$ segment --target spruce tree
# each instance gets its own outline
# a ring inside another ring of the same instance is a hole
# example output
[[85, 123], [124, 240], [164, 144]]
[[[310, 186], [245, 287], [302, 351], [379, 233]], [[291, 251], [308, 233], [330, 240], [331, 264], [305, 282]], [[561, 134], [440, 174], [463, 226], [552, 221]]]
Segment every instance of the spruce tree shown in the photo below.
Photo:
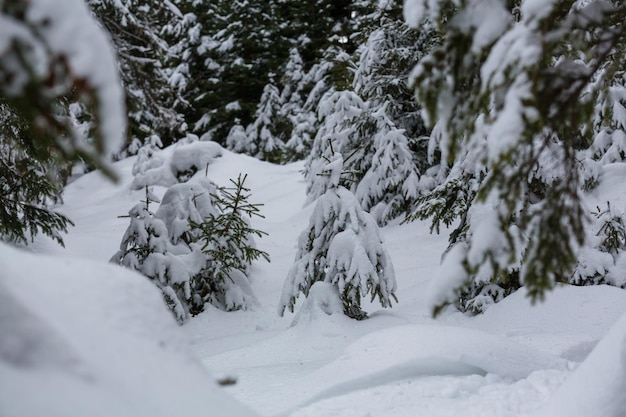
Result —
[[165, 146], [172, 144], [185, 128], [183, 115], [176, 112], [173, 105], [176, 98], [176, 91], [170, 85], [168, 78], [170, 60], [169, 53], [170, 46], [163, 36], [163, 32], [167, 32], [169, 26], [177, 25], [183, 15], [173, 3], [154, 0], [87, 0], [89, 6], [111, 36], [118, 57], [119, 69], [126, 94], [126, 106], [128, 114], [128, 125], [126, 142], [120, 156], [135, 154], [155, 134]]
[[404, 12], [410, 23], [435, 22], [442, 42], [421, 60], [414, 71], [416, 90], [428, 121], [435, 126], [430, 148], [438, 148], [441, 154], [441, 176], [446, 180], [423, 200], [415, 216], [423, 218], [432, 217], [436, 228], [440, 222], [449, 223], [456, 217], [462, 219], [451, 237], [452, 248], [444, 261], [446, 274], [437, 296], [435, 311], [457, 300], [472, 303], [471, 297], [494, 284], [501, 295], [524, 284], [532, 300], [539, 299], [558, 282], [567, 282], [576, 263], [576, 248], [584, 243], [586, 211], [582, 202], [582, 192], [590, 184], [581, 169], [580, 156], [594, 141], [594, 110], [600, 97], [606, 97], [611, 84], [602, 80], [601, 74], [616, 74], [626, 58], [626, 51], [621, 42], [625, 27], [626, 7], [622, 2], [603, 1], [581, 2], [573, 1], [523, 2], [519, 8], [509, 8], [502, 2], [469, 1], [454, 7], [443, 1], [435, 8], [421, 0], [408, 1]]
[[[185, 274], [184, 268], [176, 268], [178, 259], [171, 254], [171, 245], [168, 238], [168, 230], [163, 221], [157, 217], [150, 210], [150, 203], [159, 201], [146, 186], [146, 195], [144, 201], [134, 206], [129, 212], [130, 223], [121, 241], [119, 250], [109, 261], [139, 272], [152, 280], [162, 290], [166, 302], [180, 322], [189, 314], [180, 298], [185, 299], [184, 293], [189, 293], [187, 280], [179, 274]], [[175, 278], [174, 272], [180, 276]]]
[[0, 176], [1, 180], [0, 207], [0, 237], [11, 242], [27, 244], [39, 233], [43, 233], [63, 246], [63, 242], [60, 232], [67, 232], [68, 226], [73, 225], [71, 219], [49, 208], [53, 203], [60, 200], [64, 173], [63, 169], [37, 141], [30, 138], [24, 121], [9, 106], [0, 104]]
[[[362, 152], [361, 143], [355, 140], [357, 120], [363, 115], [366, 105], [359, 96], [350, 90], [338, 91], [331, 90], [323, 96], [318, 105], [318, 116], [322, 121], [314, 140], [311, 152], [305, 163], [305, 178], [307, 182], [307, 202], [314, 201], [325, 193], [329, 188], [333, 187], [330, 177], [322, 174], [327, 164], [333, 156], [335, 152], [347, 155], [346, 160], [350, 160], [354, 152]], [[350, 188], [352, 184], [342, 181], [342, 185]], [[351, 170], [347, 181], [352, 181], [353, 172]]]
[[201, 310], [206, 302], [226, 311], [245, 309], [255, 304], [248, 278], [252, 262], [260, 258], [270, 261], [269, 254], [257, 248], [253, 236], [261, 238], [267, 233], [251, 227], [248, 219], [253, 216], [261, 217], [259, 204], [249, 203], [250, 189], [245, 186], [246, 175], [240, 176], [235, 180], [231, 180], [232, 187], [224, 187], [219, 190], [219, 194], [214, 194], [215, 204], [220, 214], [210, 214], [199, 222], [191, 222], [192, 230], [198, 234], [197, 242], [206, 258], [206, 263], [193, 278], [194, 307]]
[[278, 89], [271, 81], [264, 87], [255, 116], [254, 120], [246, 129], [246, 134], [247, 138], [246, 142], [242, 147], [245, 153], [260, 159], [272, 162], [281, 162], [284, 143], [281, 136], [286, 128], [284, 125], [289, 121], [279, 113], [283, 103]]
[[138, 271], [153, 281], [163, 292], [165, 301], [172, 310], [177, 320], [182, 322], [204, 310], [207, 303], [226, 311], [248, 309], [256, 303], [248, 277], [252, 262], [260, 258], [269, 261], [269, 255], [255, 247], [254, 236], [262, 237], [265, 233], [251, 227], [248, 221], [250, 215], [259, 215], [259, 206], [248, 202], [250, 190], [245, 187], [245, 177], [240, 176], [231, 188], [219, 188], [207, 179], [192, 180], [169, 187], [165, 193], [156, 212], [150, 211], [149, 204], [158, 201], [146, 187], [146, 199], [129, 211], [130, 224], [121, 242], [119, 250], [110, 261]]
[[295, 261], [288, 274], [284, 284], [278, 311], [281, 316], [287, 308], [293, 313], [296, 300], [301, 292], [307, 297], [314, 283], [320, 281], [332, 284], [343, 304], [344, 314], [354, 319], [364, 319], [368, 314], [361, 309], [361, 298], [370, 294], [372, 302], [376, 297], [383, 307], [390, 307], [392, 299], [395, 299], [396, 284], [394, 271], [377, 224], [369, 214], [362, 210], [353, 194], [340, 184], [343, 170], [343, 158], [337, 152], [325, 169], [325, 174], [329, 176], [329, 186], [325, 193], [318, 199], [307, 229], [303, 231], [299, 238]]

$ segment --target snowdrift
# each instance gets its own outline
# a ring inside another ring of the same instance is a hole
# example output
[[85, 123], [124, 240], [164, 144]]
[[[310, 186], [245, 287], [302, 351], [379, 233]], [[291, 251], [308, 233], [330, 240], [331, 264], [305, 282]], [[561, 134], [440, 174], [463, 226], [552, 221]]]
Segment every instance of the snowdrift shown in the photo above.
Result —
[[0, 244], [0, 366], [0, 415], [7, 417], [101, 416], [106, 417], [210, 416], [241, 417], [254, 415], [221, 390], [199, 363], [188, 354], [180, 341], [182, 334], [164, 304], [160, 291], [143, 277], [115, 266], [74, 259], [61, 259], [25, 253]]

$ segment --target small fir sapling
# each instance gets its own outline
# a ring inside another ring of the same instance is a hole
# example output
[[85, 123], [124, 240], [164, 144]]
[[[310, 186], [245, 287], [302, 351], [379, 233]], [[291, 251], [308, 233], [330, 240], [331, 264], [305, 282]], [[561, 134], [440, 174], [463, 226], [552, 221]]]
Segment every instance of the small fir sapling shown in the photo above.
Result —
[[111, 258], [111, 262], [121, 265], [139, 272], [153, 281], [163, 292], [166, 303], [172, 310], [179, 321], [183, 321], [188, 315], [184, 303], [180, 298], [185, 299], [184, 293], [189, 293], [189, 286], [185, 284], [184, 280], [175, 281], [171, 279], [175, 271], [184, 270], [183, 265], [171, 254], [172, 246], [168, 238], [168, 231], [165, 223], [150, 210], [150, 203], [159, 203], [158, 198], [146, 187], [146, 199], [132, 208], [127, 216], [121, 216], [130, 218], [130, 224], [124, 235], [118, 252]]
[[155, 215], [163, 221], [168, 231], [169, 240], [173, 245], [177, 245], [182, 242], [188, 245], [198, 240], [199, 236], [198, 232], [193, 228], [192, 224], [201, 222], [211, 215], [218, 215], [219, 211], [215, 204], [215, 195], [218, 191], [218, 187], [212, 182], [206, 179], [201, 178], [196, 180], [174, 185], [168, 188], [162, 199], [160, 206]]
[[255, 301], [247, 278], [252, 262], [260, 258], [270, 261], [269, 254], [256, 248], [254, 236], [261, 237], [267, 234], [250, 226], [248, 219], [253, 216], [264, 217], [260, 213], [260, 204], [249, 203], [250, 189], [244, 186], [247, 175], [239, 176], [236, 181], [230, 180], [233, 187], [221, 187], [218, 194], [213, 194], [215, 205], [218, 209], [217, 213], [209, 213], [201, 222], [191, 221], [190, 225], [197, 238], [193, 246], [194, 251], [200, 251], [205, 257], [205, 263], [198, 273], [193, 276], [194, 307], [201, 307], [207, 302], [226, 311], [245, 309]]
[[343, 304], [344, 314], [354, 319], [364, 319], [368, 314], [361, 310], [361, 297], [370, 294], [372, 301], [377, 298], [383, 307], [391, 307], [391, 299], [395, 299], [396, 284], [394, 270], [388, 255], [379, 229], [373, 218], [361, 208], [359, 203], [353, 194], [340, 184], [344, 161], [340, 154], [336, 153], [324, 169], [329, 178], [329, 186], [325, 193], [318, 199], [308, 227], [300, 236], [295, 262], [289, 272], [284, 285], [278, 312], [282, 316], [286, 308], [293, 312], [296, 299], [302, 292], [306, 297], [315, 282], [322, 281], [333, 285]]
[[158, 202], [146, 186], [146, 200], [130, 210], [131, 223], [123, 238], [120, 248], [111, 261], [138, 271], [152, 280], [163, 292], [166, 301], [180, 322], [203, 311], [207, 301], [218, 308], [228, 311], [248, 308], [255, 300], [247, 276], [252, 261], [261, 257], [269, 261], [269, 254], [255, 248], [253, 235], [261, 237], [265, 232], [251, 228], [245, 216], [259, 215], [259, 205], [248, 203], [249, 189], [244, 186], [245, 177], [240, 176], [232, 188], [219, 188], [208, 180], [202, 179], [174, 185], [167, 190], [156, 213], [149, 211], [149, 203]]
[[626, 257], [623, 252], [626, 247], [626, 227], [624, 219], [624, 213], [614, 208], [607, 201], [607, 208], [603, 210], [597, 207], [597, 212], [593, 212], [593, 226], [590, 231], [592, 236], [587, 236], [588, 245], [581, 248], [577, 256], [578, 262], [569, 283], [576, 285], [593, 285], [606, 284], [626, 288]]

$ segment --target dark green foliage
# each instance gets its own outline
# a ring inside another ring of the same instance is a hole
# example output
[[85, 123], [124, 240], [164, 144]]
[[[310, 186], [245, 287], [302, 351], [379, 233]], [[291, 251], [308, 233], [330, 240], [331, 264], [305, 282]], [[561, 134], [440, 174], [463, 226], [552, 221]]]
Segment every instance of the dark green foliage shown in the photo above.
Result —
[[[67, 217], [50, 209], [51, 204], [59, 201], [61, 190], [74, 164], [87, 164], [100, 169], [110, 178], [115, 177], [104, 156], [113, 149], [123, 130], [124, 121], [118, 107], [114, 109], [119, 92], [115, 83], [113, 62], [105, 49], [101, 62], [103, 73], [110, 71], [108, 75], [84, 73], [85, 68], [76, 69], [73, 65], [85, 64], [83, 36], [91, 40], [96, 47], [106, 46], [105, 40], [86, 11], [77, 11], [78, 21], [63, 19], [63, 15], [47, 16], [44, 7], [42, 16], [34, 16], [27, 1], [0, 2], [0, 15], [9, 26], [0, 53], [0, 184], [0, 236], [12, 241], [26, 243], [40, 232], [63, 244], [60, 233], [66, 231], [71, 222]], [[81, 108], [82, 116], [90, 126], [87, 132], [78, 132], [72, 115], [71, 104]], [[56, 44], [51, 33], [57, 31], [64, 36], [73, 29], [76, 39], [75, 45]]]
[[621, 251], [626, 247], [626, 226], [624, 222], [623, 216], [612, 213], [610, 205], [610, 202], [607, 202], [607, 210], [602, 210], [598, 207], [596, 212], [594, 214], [597, 218], [604, 221], [596, 235], [602, 238], [600, 249], [609, 253], [616, 254]]
[[206, 258], [206, 265], [192, 277], [192, 300], [191, 313], [196, 314], [204, 310], [204, 304], [208, 302], [227, 311], [245, 308], [251, 303], [240, 294], [247, 288], [247, 277], [252, 262], [261, 258], [270, 261], [269, 254], [256, 248], [253, 237], [263, 237], [266, 233], [250, 226], [248, 218], [252, 216], [263, 217], [260, 213], [260, 205], [248, 202], [250, 189], [244, 186], [247, 175], [239, 176], [236, 181], [231, 179], [232, 187], [221, 187], [218, 194], [212, 195], [219, 214], [211, 214], [200, 223], [192, 222], [190, 225], [202, 252]]
[[152, 135], [157, 135], [164, 146], [170, 145], [184, 129], [184, 117], [174, 110], [175, 90], [169, 83], [167, 66], [171, 60], [169, 56], [169, 46], [161, 33], [165, 25], [174, 25], [183, 17], [176, 14], [174, 6], [159, 0], [88, 0], [88, 4], [111, 36], [119, 61], [120, 74], [125, 88], [128, 117], [127, 141], [124, 146], [122, 155], [135, 154], [142, 145], [147, 142]]
[[244, 216], [250, 217], [255, 216], [263, 218], [264, 216], [260, 214], [260, 204], [253, 204], [248, 202], [250, 189], [245, 187], [246, 175], [238, 177], [236, 181], [231, 179], [232, 187], [220, 187], [220, 194], [213, 196], [216, 206], [221, 213], [217, 215], [212, 214], [201, 223], [192, 223], [192, 227], [196, 229], [199, 236], [198, 240], [202, 245], [202, 252], [209, 256], [215, 264], [215, 270], [227, 275], [231, 270], [235, 269], [245, 274], [253, 261], [262, 258], [269, 262], [269, 254], [254, 247], [251, 237], [256, 236], [260, 238], [268, 234], [260, 230], [252, 228]]
[[[610, 84], [597, 81], [621, 66], [626, 56], [621, 40], [626, 26], [626, 7], [621, 3], [598, 5], [593, 18], [588, 18], [591, 11], [571, 0], [560, 0], [549, 8], [545, 14], [534, 15], [538, 10], [507, 8], [478, 11], [483, 5], [473, 1], [465, 2], [455, 8], [451, 2], [442, 1], [438, 12], [426, 11], [429, 21], [437, 23], [441, 43], [418, 64], [414, 85], [431, 123], [437, 123], [437, 135], [433, 135], [431, 146], [440, 148], [442, 168], [448, 179], [424, 199], [417, 217], [433, 216], [435, 230], [443, 219], [448, 225], [459, 215], [467, 228], [462, 239], [452, 239], [453, 243], [467, 246], [464, 264], [472, 295], [480, 291], [480, 282], [492, 282], [501, 286], [510, 279], [510, 271], [519, 269], [519, 283], [525, 286], [532, 300], [538, 300], [558, 282], [567, 282], [576, 263], [576, 249], [584, 242], [586, 216], [581, 199], [581, 191], [592, 183], [581, 175], [580, 151], [590, 147], [594, 137], [594, 113], [598, 97], [605, 95]], [[476, 207], [491, 207], [499, 225], [499, 248], [479, 244], [481, 255], [473, 253], [471, 261], [467, 255], [475, 247], [474, 236], [479, 233], [479, 213], [474, 213]], [[487, 12], [501, 20], [500, 33], [487, 41], [477, 33], [477, 27], [461, 23]], [[491, 265], [492, 280], [474, 276], [485, 265]], [[464, 188], [465, 208], [457, 210], [458, 183]], [[523, 48], [533, 48], [534, 55], [522, 57], [511, 52]], [[456, 302], [448, 298], [443, 303]]]
[[[439, 186], [426, 195], [420, 198], [417, 203], [417, 208], [411, 215], [407, 217], [407, 221], [432, 219], [430, 231], [439, 234], [441, 229], [442, 224], [447, 228], [454, 224], [459, 218], [465, 219], [468, 210], [471, 203], [475, 196], [475, 192], [467, 187], [470, 178], [461, 178], [451, 181], [449, 181]], [[463, 219], [451, 237], [450, 243], [454, 243], [467, 225]]]
[[46, 173], [47, 170], [52, 176], [54, 168], [50, 166], [51, 161], [47, 160], [42, 161], [35, 158], [29, 153], [15, 146], [19, 136], [25, 134], [19, 127], [17, 117], [5, 106], [0, 106], [0, 236], [12, 242], [28, 244], [39, 233], [46, 235], [63, 245], [60, 232], [67, 232], [67, 227], [73, 224], [69, 218], [48, 207], [60, 196], [61, 188], [59, 181]]

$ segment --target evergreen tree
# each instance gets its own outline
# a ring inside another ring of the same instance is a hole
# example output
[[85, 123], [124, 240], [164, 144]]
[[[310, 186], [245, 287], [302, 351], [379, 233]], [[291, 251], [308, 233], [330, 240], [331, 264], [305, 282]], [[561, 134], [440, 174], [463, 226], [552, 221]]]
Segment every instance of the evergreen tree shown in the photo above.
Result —
[[282, 103], [278, 88], [271, 82], [265, 86], [255, 115], [255, 119], [246, 129], [247, 140], [243, 148], [244, 152], [259, 159], [273, 162], [277, 162], [281, 160], [284, 143], [279, 135], [284, 132], [285, 127], [280, 125], [285, 125], [287, 121], [279, 113]]
[[[345, 117], [338, 108], [331, 117], [324, 118], [306, 166], [310, 201], [324, 193], [327, 179], [311, 173], [325, 164], [324, 159], [330, 157], [321, 152], [330, 138], [336, 150], [347, 156], [346, 169], [351, 173], [350, 184], [344, 184], [356, 195], [363, 209], [370, 211], [381, 225], [398, 216], [410, 213], [418, 197], [434, 185], [434, 180], [426, 175], [429, 164], [426, 150], [419, 140], [427, 131], [419, 115], [419, 109], [408, 86], [408, 74], [420, 56], [424, 55], [431, 46], [431, 30], [418, 31], [409, 27], [400, 20], [400, 3], [395, 1], [383, 2], [360, 1], [355, 3], [351, 42], [365, 42], [355, 51], [359, 61], [353, 65], [350, 59], [346, 73], [351, 74], [349, 89], [355, 103], [361, 102], [359, 114]], [[330, 102], [319, 102], [321, 112]], [[327, 99], [334, 97], [328, 94]], [[322, 159], [315, 161], [321, 155]]]
[[587, 244], [577, 252], [577, 264], [570, 280], [573, 285], [593, 285], [606, 284], [626, 288], [625, 270], [626, 264], [626, 258], [624, 250], [626, 246], [626, 229], [624, 213], [612, 207], [608, 202], [606, 209], [597, 208], [592, 219], [593, 227], [588, 231]]
[[293, 312], [296, 300], [301, 292], [307, 297], [314, 282], [321, 281], [332, 284], [343, 303], [344, 312], [347, 316], [358, 319], [366, 318], [367, 314], [361, 309], [361, 297], [370, 294], [372, 301], [377, 298], [383, 307], [391, 307], [391, 298], [395, 299], [396, 284], [393, 267], [387, 253], [378, 227], [372, 217], [361, 209], [354, 195], [340, 184], [343, 167], [343, 159], [340, 154], [335, 154], [331, 162], [325, 166], [325, 170], [330, 179], [330, 185], [326, 192], [318, 199], [308, 227], [300, 236], [294, 265], [290, 269], [283, 288], [278, 312], [282, 316], [286, 308]]
[[232, 43], [219, 43], [214, 38], [225, 22], [227, 1], [202, 2], [191, 0], [180, 0], [176, 3], [182, 16], [176, 23], [163, 28], [163, 36], [171, 46], [170, 60], [167, 69], [169, 83], [176, 91], [175, 98], [173, 105], [176, 111], [184, 115], [186, 121], [190, 123], [189, 130], [194, 131], [203, 131], [210, 121], [212, 113], [225, 103], [220, 103], [218, 98], [210, 94], [220, 83], [219, 74], [223, 71], [223, 67], [218, 58], [232, 48]]
[[156, 135], [163, 144], [167, 146], [174, 142], [179, 133], [185, 129], [183, 116], [174, 110], [173, 105], [176, 95], [168, 80], [169, 46], [161, 33], [169, 26], [178, 24], [183, 15], [171, 1], [143, 0], [88, 0], [88, 4], [111, 36], [118, 58], [119, 68], [126, 94], [126, 104], [128, 115], [128, 138], [121, 155], [134, 154], [151, 137]]
[[[579, 151], [579, 159], [581, 166], [581, 179], [583, 190], [592, 192], [601, 182], [601, 176], [606, 165], [623, 162], [626, 157], [626, 63], [622, 62], [619, 66], [613, 67], [605, 63], [593, 83], [606, 86], [597, 94], [593, 118], [593, 142], [589, 148]], [[591, 224], [586, 233], [586, 244], [576, 252], [577, 264], [569, 282], [578, 285], [610, 284], [624, 288], [626, 283], [623, 278], [626, 258], [624, 254], [625, 231], [624, 224], [624, 214], [608, 200], [606, 208], [598, 206], [596, 211], [592, 213]]]
[[250, 189], [245, 187], [246, 176], [240, 175], [236, 181], [231, 180], [232, 187], [220, 189], [220, 193], [213, 196], [220, 214], [211, 214], [199, 222], [191, 222], [193, 230], [198, 233], [198, 243], [207, 259], [206, 263], [193, 278], [194, 306], [203, 308], [205, 302], [227, 311], [245, 309], [255, 301], [247, 278], [253, 261], [262, 258], [269, 262], [269, 254], [256, 248], [254, 236], [261, 237], [267, 234], [251, 227], [248, 219], [253, 216], [262, 217], [258, 204], [253, 204], [248, 201]]
[[250, 226], [245, 216], [259, 215], [258, 205], [248, 203], [249, 191], [244, 184], [245, 178], [240, 176], [232, 188], [219, 188], [206, 179], [195, 180], [173, 185], [165, 193], [155, 214], [149, 211], [149, 203], [158, 201], [146, 188], [146, 200], [132, 209], [129, 214], [130, 224], [121, 242], [119, 251], [111, 258], [112, 262], [134, 269], [151, 279], [163, 292], [165, 300], [180, 322], [203, 311], [207, 302], [223, 310], [230, 311], [249, 308], [256, 302], [247, 276], [252, 262], [261, 257], [269, 261], [269, 255], [255, 247], [254, 236], [261, 237], [265, 233]]
[[246, 129], [242, 126], [239, 119], [235, 119], [234, 124], [230, 130], [226, 142], [226, 148], [235, 152], [248, 154], [247, 150], [249, 146], [249, 139], [246, 133]]
[[[330, 177], [322, 175], [325, 168], [335, 152], [348, 155], [347, 160], [351, 158], [353, 153], [360, 150], [361, 144], [354, 140], [356, 130], [355, 126], [359, 117], [364, 113], [365, 105], [361, 98], [349, 90], [335, 92], [331, 90], [321, 99], [318, 108], [318, 116], [322, 121], [313, 143], [311, 154], [305, 163], [305, 178], [307, 182], [307, 202], [312, 202], [325, 193], [329, 188], [333, 187]], [[341, 184], [347, 188], [352, 186], [343, 180]], [[347, 180], [352, 182], [352, 174]]]
[[[335, 64], [331, 61], [324, 60], [315, 64], [307, 71], [294, 88], [297, 98], [292, 93], [291, 98], [281, 110], [281, 114], [286, 114], [291, 122], [291, 135], [285, 145], [284, 162], [296, 160], [306, 159], [313, 154], [311, 150], [317, 133], [324, 122], [319, 120], [318, 115], [319, 106], [322, 100], [333, 89], [330, 78], [330, 73]], [[290, 88], [288, 83], [282, 93]], [[299, 106], [300, 95], [303, 103]]]
[[206, 133], [214, 141], [224, 144], [235, 119], [239, 119], [242, 125], [247, 126], [252, 123], [257, 107], [270, 73], [274, 72], [285, 62], [289, 48], [280, 34], [281, 23], [276, 20], [276, 5], [274, 1], [245, 0], [232, 1], [220, 1], [208, 3], [186, 0], [179, 7], [185, 15], [188, 29], [178, 30], [182, 37], [177, 47], [184, 57], [178, 67], [176, 80], [181, 88], [184, 99], [180, 104], [188, 104], [184, 111], [189, 121], [193, 123], [191, 129], [200, 135]]
[[447, 179], [426, 198], [416, 214], [420, 218], [433, 217], [435, 228], [440, 222], [449, 223], [460, 215], [462, 221], [451, 237], [451, 249], [444, 261], [444, 280], [437, 296], [437, 312], [444, 305], [459, 299], [471, 305], [473, 296], [495, 284], [503, 294], [524, 284], [531, 299], [538, 299], [557, 282], [568, 282], [576, 260], [576, 247], [584, 243], [586, 213], [581, 198], [587, 182], [580, 169], [579, 157], [594, 141], [594, 111], [599, 97], [606, 95], [610, 83], [598, 81], [601, 73], [615, 74], [622, 65], [626, 56], [621, 40], [625, 28], [626, 6], [621, 2], [602, 1], [580, 2], [573, 1], [525, 2], [513, 11], [501, 2], [468, 1], [455, 7], [445, 2], [434, 7], [421, 0], [407, 2], [405, 13], [411, 23], [418, 24], [424, 19], [437, 23], [442, 43], [420, 61], [414, 72], [416, 89], [428, 120], [436, 125], [430, 146], [441, 150], [442, 174]]
[[61, 168], [45, 149], [41, 149], [38, 142], [30, 139], [25, 123], [8, 106], [0, 104], [0, 180], [0, 190], [0, 237], [12, 242], [27, 243], [33, 239], [35, 235], [41, 232], [63, 245], [60, 232], [66, 232], [68, 226], [73, 224], [67, 217], [50, 209], [50, 205], [60, 199], [62, 179], [58, 173]]
[[378, 111], [372, 114], [374, 130], [369, 133], [373, 153], [370, 166], [362, 170], [366, 171], [354, 186], [355, 194], [363, 209], [369, 212], [380, 225], [386, 224], [389, 220], [408, 213], [421, 194], [422, 190], [418, 171], [409, 147], [405, 131], [398, 129], [386, 114], [387, 106], [383, 105]]
[[[62, 0], [53, 5], [48, 2], [35, 0], [28, 2], [4, 2], [0, 4], [0, 16], [3, 28], [3, 40], [0, 44], [0, 134], [0, 174], [2, 181], [2, 197], [0, 201], [0, 234], [9, 240], [25, 242], [41, 231], [62, 244], [59, 232], [65, 231], [70, 222], [68, 218], [50, 209], [48, 205], [58, 197], [64, 180], [73, 164], [84, 162], [100, 168], [111, 178], [115, 177], [105, 157], [121, 143], [125, 124], [121, 91], [112, 51], [106, 38], [82, 2]], [[70, 109], [72, 103], [81, 105], [93, 118], [89, 141], [76, 128]]]
[[281, 80], [283, 87], [280, 98], [282, 105], [279, 111], [280, 118], [284, 121], [282, 137], [285, 143], [282, 161], [287, 162], [304, 159], [310, 151], [316, 125], [316, 116], [312, 106], [306, 106], [306, 95], [315, 84], [312, 77], [318, 68], [312, 68], [309, 73], [305, 73], [303, 61], [297, 48], [292, 48], [284, 71]]
[[168, 229], [163, 220], [154, 215], [149, 209], [150, 203], [159, 201], [146, 186], [146, 199], [132, 208], [129, 212], [130, 223], [122, 239], [119, 250], [109, 261], [137, 271], [151, 279], [162, 291], [166, 302], [180, 322], [188, 316], [188, 309], [185, 303], [191, 293], [189, 283], [189, 273], [180, 259], [173, 254], [173, 246], [168, 237]]

